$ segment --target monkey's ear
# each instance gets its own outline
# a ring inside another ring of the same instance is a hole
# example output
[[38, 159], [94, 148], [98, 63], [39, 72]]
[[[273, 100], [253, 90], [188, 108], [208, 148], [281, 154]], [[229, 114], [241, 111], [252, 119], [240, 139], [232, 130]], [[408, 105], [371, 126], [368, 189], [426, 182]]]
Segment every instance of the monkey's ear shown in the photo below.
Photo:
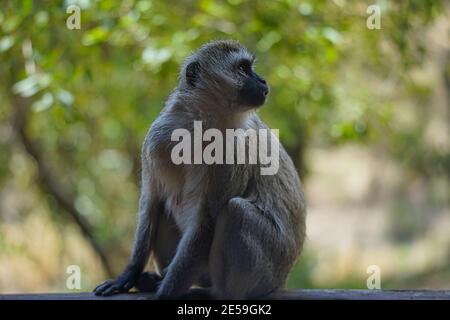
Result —
[[200, 71], [200, 64], [198, 61], [194, 61], [190, 63], [189, 63], [186, 68], [186, 77], [188, 84], [194, 87], [197, 80], [198, 80]]

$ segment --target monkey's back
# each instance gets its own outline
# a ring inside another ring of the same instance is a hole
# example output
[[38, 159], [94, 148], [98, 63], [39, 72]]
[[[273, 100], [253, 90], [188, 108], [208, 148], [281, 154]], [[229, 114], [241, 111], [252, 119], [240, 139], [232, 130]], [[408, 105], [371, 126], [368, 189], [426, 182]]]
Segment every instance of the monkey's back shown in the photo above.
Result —
[[[295, 259], [301, 251], [305, 235], [306, 208], [303, 188], [294, 165], [291, 159], [277, 137], [271, 136], [278, 141], [279, 169], [274, 175], [261, 175], [261, 168], [265, 166], [258, 162], [254, 165], [244, 164], [224, 164], [211, 166], [209, 170], [209, 179], [208, 196], [212, 213], [221, 211], [219, 206], [225, 206], [233, 197], [242, 197], [257, 206], [261, 214], [269, 218], [274, 223], [274, 234], [267, 235], [279, 240], [278, 244], [283, 247], [273, 248], [279, 252], [284, 252], [291, 259]], [[262, 128], [270, 135], [270, 128], [255, 114], [248, 119], [247, 124], [243, 129], [254, 128], [257, 132]]]

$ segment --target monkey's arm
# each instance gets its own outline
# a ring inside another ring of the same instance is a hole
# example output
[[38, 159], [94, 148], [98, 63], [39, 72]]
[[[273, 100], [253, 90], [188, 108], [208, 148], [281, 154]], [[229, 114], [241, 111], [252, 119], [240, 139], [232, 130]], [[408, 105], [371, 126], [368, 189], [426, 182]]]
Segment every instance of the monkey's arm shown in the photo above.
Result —
[[160, 207], [155, 190], [152, 188], [150, 174], [147, 167], [143, 162], [142, 181], [142, 186], [140, 200], [137, 226], [132, 253], [127, 266], [123, 272], [115, 280], [108, 280], [96, 287], [94, 291], [96, 295], [106, 296], [121, 292], [126, 292], [134, 286], [135, 286], [148, 260], [150, 253], [151, 242], [153, 235], [153, 229], [160, 210]]
[[187, 210], [195, 210], [197, 214], [197, 221], [193, 222], [185, 232], [182, 237], [177, 249], [176, 253], [168, 268], [166, 273], [157, 291], [156, 296], [157, 299], [176, 299], [183, 295], [193, 284], [197, 280], [201, 273], [207, 265], [209, 252], [213, 237], [213, 230], [204, 215], [202, 205], [199, 204], [194, 207]]

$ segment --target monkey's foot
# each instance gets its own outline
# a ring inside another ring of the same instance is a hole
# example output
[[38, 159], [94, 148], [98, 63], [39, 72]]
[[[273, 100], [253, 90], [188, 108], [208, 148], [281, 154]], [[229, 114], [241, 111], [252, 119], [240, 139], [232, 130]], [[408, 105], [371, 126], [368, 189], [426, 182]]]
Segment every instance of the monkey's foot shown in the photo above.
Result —
[[157, 289], [162, 279], [159, 275], [153, 272], [143, 272], [139, 277], [139, 278], [135, 286], [139, 291], [144, 292], [156, 292]]

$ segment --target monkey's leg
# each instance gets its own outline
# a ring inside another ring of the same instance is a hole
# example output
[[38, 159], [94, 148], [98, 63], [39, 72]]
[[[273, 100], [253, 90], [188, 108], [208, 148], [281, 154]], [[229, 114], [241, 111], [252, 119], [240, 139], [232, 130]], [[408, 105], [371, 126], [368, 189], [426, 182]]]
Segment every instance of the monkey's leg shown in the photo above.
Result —
[[[150, 254], [150, 249], [152, 237], [152, 230], [159, 214], [162, 209], [161, 204], [154, 199], [150, 191], [150, 187], [148, 181], [143, 182], [139, 207], [138, 221], [132, 253], [128, 264], [124, 271], [115, 280], [108, 280], [97, 286], [94, 290], [95, 294], [105, 296], [128, 291], [136, 284], [146, 264]], [[148, 174], [143, 173], [146, 178]]]
[[257, 298], [269, 294], [283, 284], [283, 279], [276, 275], [274, 266], [283, 261], [278, 261], [272, 256], [273, 250], [283, 250], [275, 244], [273, 223], [268, 219], [250, 202], [245, 199], [236, 197], [230, 200], [227, 206], [219, 215], [216, 225], [214, 238], [211, 249], [210, 260], [210, 269], [214, 295], [220, 299], [236, 299]]
[[162, 280], [167, 268], [175, 255], [178, 244], [181, 238], [181, 234], [174, 220], [169, 213], [165, 212], [158, 219], [157, 225], [155, 229], [155, 234], [152, 249], [155, 261], [157, 272], [145, 272], [141, 274], [135, 286], [140, 292], [155, 292], [158, 286]]
[[158, 225], [155, 231], [155, 238], [154, 243], [152, 249], [157, 269], [157, 274], [163, 275], [176, 253], [177, 247], [181, 239], [181, 233], [172, 217], [168, 212], [164, 212], [164, 214], [159, 217], [158, 221]]

